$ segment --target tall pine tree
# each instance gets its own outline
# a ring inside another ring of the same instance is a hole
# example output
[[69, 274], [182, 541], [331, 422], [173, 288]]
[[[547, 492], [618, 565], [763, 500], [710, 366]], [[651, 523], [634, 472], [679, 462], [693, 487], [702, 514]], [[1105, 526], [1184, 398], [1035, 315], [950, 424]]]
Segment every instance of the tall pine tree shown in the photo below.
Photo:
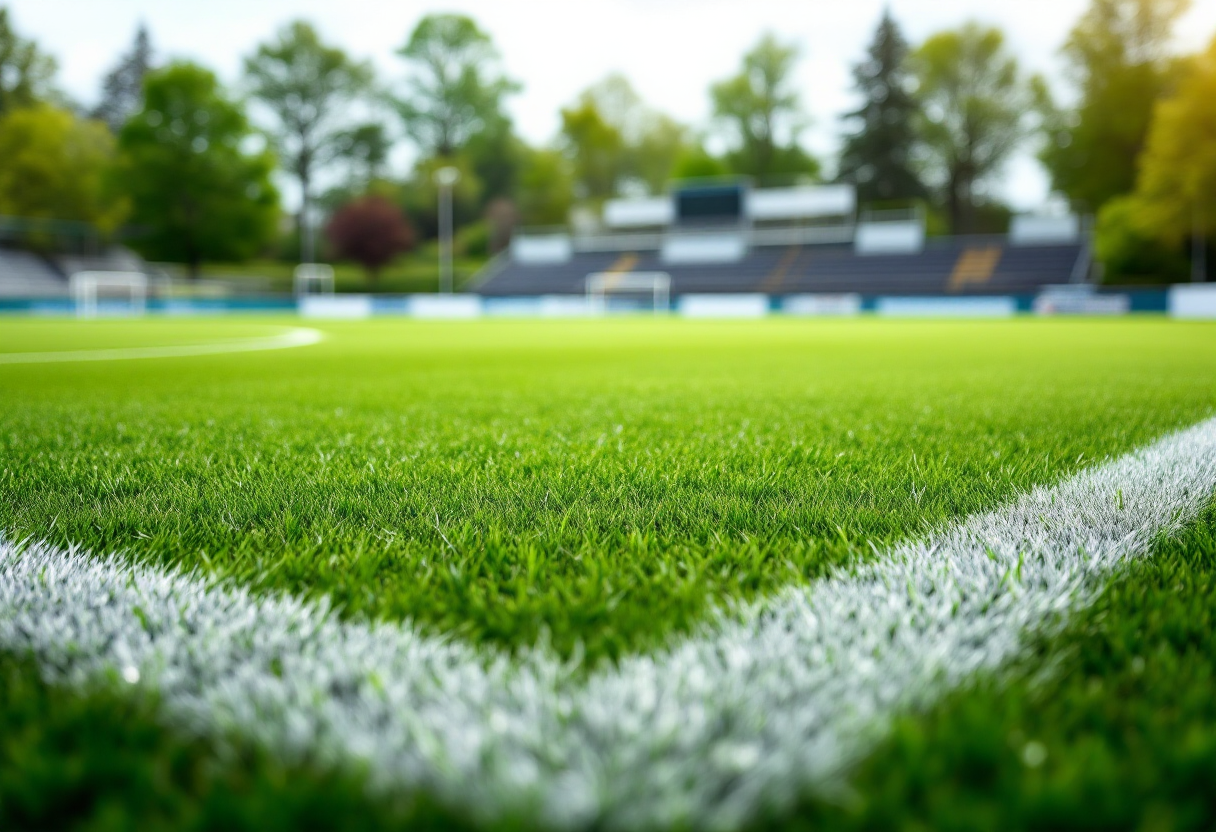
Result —
[[915, 118], [919, 107], [911, 94], [907, 61], [909, 47], [888, 9], [884, 13], [866, 59], [854, 68], [856, 87], [865, 101], [861, 108], [844, 116], [847, 122], [860, 122], [857, 131], [846, 136], [840, 160], [839, 180], [857, 185], [859, 202], [869, 203], [913, 200], [925, 196], [926, 190], [913, 168], [912, 155], [916, 140]]
[[142, 101], [144, 76], [152, 69], [153, 56], [149, 33], [146, 26], [141, 24], [130, 52], [121, 57], [117, 65], [104, 79], [102, 100], [92, 113], [93, 117], [105, 122], [116, 135], [131, 116], [140, 110]]

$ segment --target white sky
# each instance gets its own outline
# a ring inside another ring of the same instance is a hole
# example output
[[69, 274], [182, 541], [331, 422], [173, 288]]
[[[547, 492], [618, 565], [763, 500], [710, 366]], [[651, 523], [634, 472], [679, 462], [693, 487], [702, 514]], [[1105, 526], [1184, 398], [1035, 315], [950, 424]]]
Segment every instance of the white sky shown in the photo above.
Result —
[[[798, 70], [805, 104], [814, 121], [803, 142], [829, 163], [839, 142], [839, 114], [852, 106], [849, 71], [867, 46], [883, 6], [888, 4], [911, 41], [972, 18], [1002, 26], [1027, 69], [1048, 74], [1060, 90], [1058, 49], [1088, 0], [715, 0], [454, 0], [450, 2], [369, 0], [7, 0], [19, 31], [35, 38], [60, 61], [62, 86], [81, 102], [95, 101], [102, 75], [129, 46], [139, 20], [148, 23], [159, 57], [188, 57], [213, 67], [230, 84], [238, 80], [242, 58], [286, 21], [300, 17], [313, 21], [326, 37], [358, 56], [373, 59], [385, 81], [402, 75], [402, 65], [394, 54], [423, 13], [458, 10], [474, 17], [494, 38], [509, 74], [524, 83], [524, 91], [509, 102], [520, 133], [534, 143], [550, 140], [557, 129], [559, 107], [611, 71], [622, 71], [650, 104], [692, 125], [703, 125], [709, 115], [708, 84], [737, 70], [742, 55], [766, 29], [800, 44], [805, 56]], [[1028, 149], [1008, 167], [1004, 192], [1018, 207], [1035, 207], [1046, 197], [1046, 178]], [[1179, 50], [1198, 50], [1216, 34], [1216, 0], [1196, 0], [1177, 32]]]

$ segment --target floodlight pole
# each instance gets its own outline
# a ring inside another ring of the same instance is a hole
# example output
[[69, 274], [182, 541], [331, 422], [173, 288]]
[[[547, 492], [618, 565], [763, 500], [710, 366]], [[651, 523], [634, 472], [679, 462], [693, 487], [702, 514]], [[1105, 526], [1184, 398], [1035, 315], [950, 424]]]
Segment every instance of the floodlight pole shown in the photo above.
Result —
[[434, 178], [439, 190], [439, 264], [440, 268], [439, 289], [442, 294], [451, 294], [453, 289], [452, 239], [453, 235], [453, 219], [452, 194], [453, 186], [459, 181], [460, 173], [457, 168], [446, 166], [435, 171]]

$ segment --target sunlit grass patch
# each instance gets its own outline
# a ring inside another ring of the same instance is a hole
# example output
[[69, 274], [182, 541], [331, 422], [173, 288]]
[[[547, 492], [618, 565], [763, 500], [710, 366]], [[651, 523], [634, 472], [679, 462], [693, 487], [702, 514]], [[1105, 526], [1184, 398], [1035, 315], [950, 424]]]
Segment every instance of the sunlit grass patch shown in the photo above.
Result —
[[[0, 370], [9, 396], [0, 417], [0, 526], [12, 537], [35, 536], [209, 571], [261, 588], [332, 597], [346, 615], [409, 619], [474, 640], [516, 647], [547, 637], [562, 654], [581, 646], [589, 663], [650, 646], [693, 625], [712, 601], [751, 596], [822, 575], [833, 565], [996, 504], [1018, 492], [1209, 414], [1216, 366], [1209, 327], [1154, 322], [1015, 322], [1004, 324], [778, 321], [755, 324], [635, 320], [594, 323], [516, 322], [434, 324], [382, 321], [328, 326], [326, 343], [292, 352]], [[163, 320], [103, 323], [127, 343], [161, 334]], [[26, 323], [44, 343], [81, 337], [73, 322]], [[200, 335], [208, 323], [192, 321], [180, 332]]]

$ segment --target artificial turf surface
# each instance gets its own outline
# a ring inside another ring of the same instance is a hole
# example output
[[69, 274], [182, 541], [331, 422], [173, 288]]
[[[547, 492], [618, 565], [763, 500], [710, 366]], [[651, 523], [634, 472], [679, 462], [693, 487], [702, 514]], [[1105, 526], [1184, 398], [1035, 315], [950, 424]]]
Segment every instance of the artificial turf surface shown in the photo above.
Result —
[[[333, 597], [346, 616], [409, 619], [483, 644], [511, 648], [546, 640], [563, 655], [579, 651], [588, 666], [651, 647], [696, 624], [709, 604], [769, 592], [978, 510], [1211, 414], [1216, 403], [1216, 327], [1151, 320], [986, 322], [790, 321], [735, 323], [630, 320], [597, 322], [361, 323], [324, 325], [324, 344], [292, 351], [93, 364], [0, 366], [0, 527], [11, 539], [31, 536], [203, 570], [263, 589]], [[188, 827], [214, 801], [238, 814], [281, 787], [286, 819], [299, 783], [313, 781], [340, 806], [353, 785], [324, 774], [289, 773], [251, 752], [221, 765], [213, 779], [169, 776], [212, 759], [207, 747], [157, 733], [149, 707], [64, 693], [30, 680], [0, 702], [13, 741], [0, 740], [2, 769], [43, 771], [0, 780], [0, 820], [34, 826], [111, 814]], [[1015, 697], [985, 723], [982, 682], [911, 721], [857, 775], [862, 802], [836, 813], [814, 803], [802, 813], [838, 824], [883, 827], [889, 817], [939, 828], [1031, 805], [1033, 796], [980, 776], [970, 785], [949, 756], [987, 728], [1002, 736], [1024, 686], [992, 684], [993, 695]], [[289, 320], [89, 322], [5, 321], [0, 326], [0, 352], [180, 344], [270, 334]], [[50, 799], [70, 781], [72, 754], [101, 750], [130, 723], [147, 726], [149, 750], [131, 756], [135, 782], [104, 789], [79, 766], [89, 797], [71, 805]], [[81, 708], [103, 730], [39, 739]], [[177, 810], [141, 808], [138, 783], [154, 780]], [[26, 680], [29, 662], [6, 656], [3, 672]], [[885, 781], [882, 773], [920, 767], [936, 774]], [[1081, 704], [1057, 707], [1056, 721], [1086, 718]], [[385, 824], [423, 816], [389, 807]], [[1116, 746], [1130, 728], [1110, 724]], [[23, 804], [61, 811], [43, 817]]]

